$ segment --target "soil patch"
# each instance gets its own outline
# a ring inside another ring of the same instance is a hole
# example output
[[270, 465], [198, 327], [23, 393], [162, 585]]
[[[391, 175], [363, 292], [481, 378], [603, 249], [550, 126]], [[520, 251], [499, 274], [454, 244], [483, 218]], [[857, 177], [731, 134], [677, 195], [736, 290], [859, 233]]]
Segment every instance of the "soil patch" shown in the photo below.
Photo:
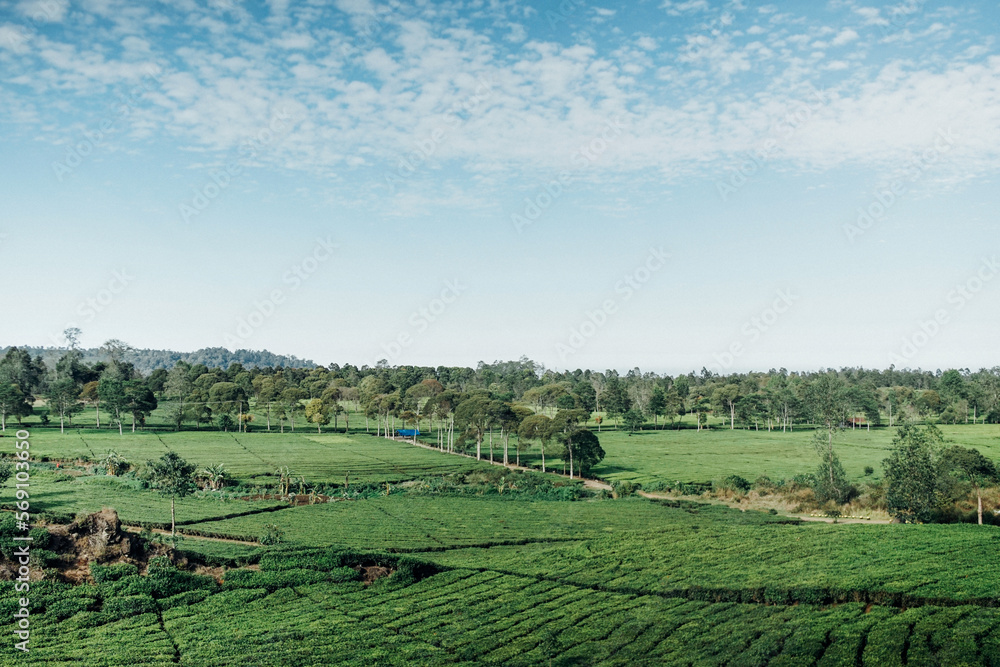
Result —
[[395, 572], [395, 568], [390, 568], [372, 563], [373, 564], [364, 564], [355, 566], [354, 569], [361, 573], [363, 582], [366, 586], [370, 585], [379, 579], [390, 576]]

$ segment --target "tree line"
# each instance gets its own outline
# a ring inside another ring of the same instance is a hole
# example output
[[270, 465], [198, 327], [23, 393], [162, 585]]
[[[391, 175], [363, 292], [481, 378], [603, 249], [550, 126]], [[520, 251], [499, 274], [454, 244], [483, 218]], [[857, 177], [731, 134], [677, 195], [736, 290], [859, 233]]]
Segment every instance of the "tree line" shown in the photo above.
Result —
[[[418, 427], [423, 421], [448, 426], [441, 438], [451, 443], [458, 404], [475, 396], [554, 418], [559, 411], [578, 411], [600, 431], [610, 419], [615, 428], [677, 428], [683, 415], [693, 415], [696, 429], [706, 428], [710, 415], [722, 420], [730, 428], [785, 430], [808, 424], [868, 428], [919, 420], [947, 423], [1000, 423], [1000, 367], [972, 372], [965, 368], [942, 371], [843, 369], [793, 373], [785, 369], [721, 375], [705, 370], [674, 376], [631, 370], [627, 372], [583, 370], [555, 372], [526, 358], [469, 367], [361, 366], [332, 364], [320, 367], [215, 365], [178, 360], [170, 367], [143, 373], [136, 364], [137, 351], [121, 341], [109, 340], [100, 349], [100, 358], [91, 362], [76, 343], [79, 331], [65, 332], [71, 345], [49, 361], [22, 348], [10, 347], [0, 361], [0, 429], [11, 417], [19, 421], [33, 413], [37, 398], [46, 401], [48, 418], [57, 418], [63, 427], [86, 406], [95, 409], [98, 424], [124, 429], [142, 428], [160, 400], [171, 400], [168, 422], [175, 428], [214, 424], [226, 430], [251, 428], [253, 406], [267, 429], [293, 427], [298, 416], [320, 427], [344, 419], [348, 428], [351, 414], [362, 414], [368, 431], [391, 432], [398, 422]], [[475, 426], [468, 407], [461, 412], [461, 427]], [[492, 418], [497, 429], [510, 419]]]

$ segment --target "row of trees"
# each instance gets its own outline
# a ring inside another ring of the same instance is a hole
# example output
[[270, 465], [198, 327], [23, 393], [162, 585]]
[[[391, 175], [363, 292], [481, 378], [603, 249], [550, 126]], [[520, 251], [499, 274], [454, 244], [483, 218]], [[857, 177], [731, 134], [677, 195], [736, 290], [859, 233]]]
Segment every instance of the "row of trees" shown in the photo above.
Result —
[[225, 368], [177, 361], [172, 368], [140, 374], [132, 360], [138, 353], [120, 341], [110, 340], [101, 348], [102, 359], [87, 364], [77, 344], [79, 331], [67, 330], [68, 347], [52, 364], [19, 348], [10, 348], [0, 362], [0, 428], [6, 428], [6, 420], [28, 417], [37, 398], [47, 401], [47, 414], [64, 425], [85, 407], [90, 407], [104, 426], [139, 429], [164, 398], [171, 402], [167, 420], [177, 430], [190, 423], [199, 428], [215, 421], [223, 430], [246, 429], [257, 418], [266, 429], [295, 427], [295, 418], [305, 418], [318, 429], [344, 419], [349, 429], [351, 414], [363, 414], [366, 428], [387, 433], [395, 424], [448, 423], [447, 443], [454, 439], [454, 408], [474, 394], [553, 417], [561, 410], [581, 410], [602, 430], [606, 419], [635, 430], [652, 421], [653, 428], [679, 427], [678, 417], [693, 413], [699, 430], [707, 424], [710, 414], [723, 419], [729, 428], [794, 429], [797, 424], [824, 424], [830, 415], [823, 399], [833, 382], [837, 424], [854, 428], [898, 424], [901, 419], [945, 422], [1000, 422], [1000, 368], [938, 372], [847, 369], [794, 374], [784, 370], [722, 376], [706, 371], [671, 377], [634, 369], [623, 375], [613, 370], [554, 373], [525, 358], [515, 362], [480, 363], [477, 368], [349, 365], [309, 368], [245, 367], [236, 362]]

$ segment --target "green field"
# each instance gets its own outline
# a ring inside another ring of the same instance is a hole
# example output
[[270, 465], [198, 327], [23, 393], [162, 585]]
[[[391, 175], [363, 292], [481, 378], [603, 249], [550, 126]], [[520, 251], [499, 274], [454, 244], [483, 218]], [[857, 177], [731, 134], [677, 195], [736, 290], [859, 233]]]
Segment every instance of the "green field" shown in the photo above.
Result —
[[[40, 465], [32, 471], [32, 511], [67, 516], [114, 506], [127, 524], [169, 522], [169, 501], [134, 479], [93, 474], [87, 464], [112, 449], [138, 463], [173, 450], [199, 465], [224, 462], [235, 483], [271, 488], [281, 465], [313, 484], [341, 487], [346, 480], [367, 489], [398, 488], [398, 492], [303, 506], [204, 491], [176, 503], [184, 550], [215, 562], [260, 561], [260, 570], [229, 570], [222, 585], [173, 571], [76, 586], [54, 582], [34, 585], [32, 599], [32, 660], [38, 664], [183, 665], [677, 665], [702, 664], [785, 665], [1000, 664], [1000, 577], [991, 565], [1000, 546], [1000, 530], [988, 525], [838, 525], [802, 523], [788, 517], [687, 502], [626, 499], [547, 500], [463, 490], [435, 491], [434, 481], [456, 473], [479, 475], [498, 470], [492, 465], [362, 434], [173, 432], [58, 431], [33, 429], [33, 454], [61, 463]], [[706, 481], [728, 475], [788, 477], [817, 467], [808, 430], [791, 433], [714, 430], [601, 432], [607, 456], [594, 474], [607, 478], [646, 482]], [[886, 456], [891, 430], [843, 432], [837, 450], [852, 477]], [[943, 427], [946, 438], [995, 456], [1000, 451], [998, 426]], [[343, 562], [396, 563], [397, 573], [366, 587]], [[14, 597], [9, 588], [0, 601], [0, 631], [10, 636]], [[284, 532], [284, 544], [266, 548], [255, 543], [268, 524]], [[0, 647], [0, 664], [22, 664], [8, 641]], [[211, 541], [208, 535], [246, 543]], [[9, 481], [2, 502], [12, 500]]]
[[[691, 429], [676, 431], [646, 430], [629, 436], [625, 431], [603, 430], [600, 443], [607, 453], [605, 460], [593, 470], [594, 475], [610, 480], [627, 480], [641, 483], [682, 481], [687, 482], [718, 480], [735, 473], [751, 480], [765, 474], [775, 481], [814, 471], [819, 463], [812, 443], [813, 431], [800, 429], [793, 432], [736, 430], [721, 427], [699, 432]], [[836, 440], [837, 453], [850, 477], [861, 477], [865, 466], [872, 466], [881, 476], [881, 462], [886, 458], [896, 429], [878, 428], [870, 431], [859, 429], [841, 431]], [[940, 425], [940, 429], [948, 442], [978, 449], [989, 458], [1000, 459], [1000, 425]]]

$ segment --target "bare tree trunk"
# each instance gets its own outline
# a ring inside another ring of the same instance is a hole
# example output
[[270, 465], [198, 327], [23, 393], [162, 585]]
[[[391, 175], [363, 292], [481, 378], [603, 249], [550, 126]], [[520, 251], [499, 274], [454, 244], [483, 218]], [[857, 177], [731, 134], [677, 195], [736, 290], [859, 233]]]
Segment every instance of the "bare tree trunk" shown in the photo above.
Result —
[[171, 498], [171, 536], [174, 537], [176, 536], [175, 525], [175, 500], [173, 496]]
[[983, 506], [982, 502], [981, 491], [977, 485], [978, 516], [978, 525], [983, 525]]

